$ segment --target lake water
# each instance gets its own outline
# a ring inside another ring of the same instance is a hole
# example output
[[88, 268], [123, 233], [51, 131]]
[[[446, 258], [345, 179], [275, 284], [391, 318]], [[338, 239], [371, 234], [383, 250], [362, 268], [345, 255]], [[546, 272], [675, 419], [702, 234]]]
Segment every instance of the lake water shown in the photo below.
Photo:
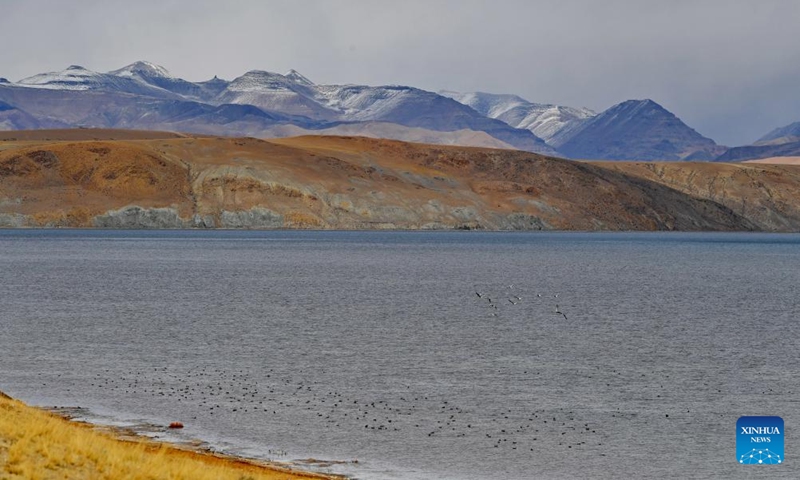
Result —
[[[800, 378], [798, 286], [800, 282], [800, 236], [749, 234], [633, 234], [436, 232], [26, 231], [0, 231], [0, 390], [36, 405], [82, 406], [105, 420], [186, 424], [180, 438], [201, 438], [223, 451], [284, 461], [312, 458], [350, 462], [322, 468], [364, 479], [692, 478], [800, 478]], [[735, 422], [740, 415], [779, 415], [786, 421], [786, 462], [779, 466], [742, 466], [735, 462]]]

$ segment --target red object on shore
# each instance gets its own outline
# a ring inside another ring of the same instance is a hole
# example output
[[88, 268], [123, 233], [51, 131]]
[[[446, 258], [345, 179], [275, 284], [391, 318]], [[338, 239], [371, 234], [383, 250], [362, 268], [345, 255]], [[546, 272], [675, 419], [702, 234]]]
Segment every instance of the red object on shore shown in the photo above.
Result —
[[179, 429], [184, 428], [184, 425], [180, 422], [171, 422], [169, 426], [170, 429]]

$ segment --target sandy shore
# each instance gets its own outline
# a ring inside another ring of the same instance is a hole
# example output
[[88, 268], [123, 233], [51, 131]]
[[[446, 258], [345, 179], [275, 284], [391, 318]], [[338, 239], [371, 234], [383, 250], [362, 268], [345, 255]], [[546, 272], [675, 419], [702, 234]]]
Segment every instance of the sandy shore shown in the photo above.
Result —
[[196, 446], [167, 444], [131, 434], [127, 429], [99, 428], [89, 424], [71, 421], [67, 418], [42, 409], [31, 407], [0, 392], [0, 477], [4, 479], [119, 479], [225, 479], [240, 480], [244, 478], [255, 480], [344, 479], [345, 477], [298, 471], [281, 465], [206, 452]]

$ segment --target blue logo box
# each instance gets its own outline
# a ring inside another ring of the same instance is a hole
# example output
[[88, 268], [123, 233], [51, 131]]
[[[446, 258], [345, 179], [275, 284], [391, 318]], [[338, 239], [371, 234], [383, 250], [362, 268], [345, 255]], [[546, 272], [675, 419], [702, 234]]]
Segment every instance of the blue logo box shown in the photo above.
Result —
[[736, 454], [738, 463], [751, 465], [775, 465], [784, 463], [784, 422], [782, 418], [777, 416], [741, 416], [736, 423]]

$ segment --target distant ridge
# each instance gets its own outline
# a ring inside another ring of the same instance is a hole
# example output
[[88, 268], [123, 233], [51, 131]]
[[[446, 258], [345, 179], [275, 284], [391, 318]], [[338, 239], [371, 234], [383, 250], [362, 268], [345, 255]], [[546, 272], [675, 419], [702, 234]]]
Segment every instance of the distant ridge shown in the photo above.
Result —
[[732, 162], [736, 162], [779, 157], [795, 157], [800, 156], [800, 122], [795, 122], [785, 126], [774, 129], [763, 136], [751, 145], [747, 145], [730, 148], [716, 158], [717, 161]]
[[732, 162], [739, 162], [741, 161], [775, 157], [791, 157], [800, 156], [800, 140], [795, 142], [772, 144], [742, 146], [729, 149], [720, 156], [716, 158], [717, 161]]
[[702, 136], [660, 105], [650, 99], [626, 101], [616, 105], [583, 123], [558, 149], [571, 158], [622, 160], [712, 160], [720, 149], [713, 140]]
[[56, 120], [39, 119], [25, 111], [18, 108], [4, 101], [0, 100], [0, 131], [5, 130], [26, 130], [46, 128], [56, 128], [66, 126]]
[[762, 137], [754, 145], [759, 145], [788, 143], [800, 141], [800, 122], [795, 122], [784, 127], [773, 130]]

